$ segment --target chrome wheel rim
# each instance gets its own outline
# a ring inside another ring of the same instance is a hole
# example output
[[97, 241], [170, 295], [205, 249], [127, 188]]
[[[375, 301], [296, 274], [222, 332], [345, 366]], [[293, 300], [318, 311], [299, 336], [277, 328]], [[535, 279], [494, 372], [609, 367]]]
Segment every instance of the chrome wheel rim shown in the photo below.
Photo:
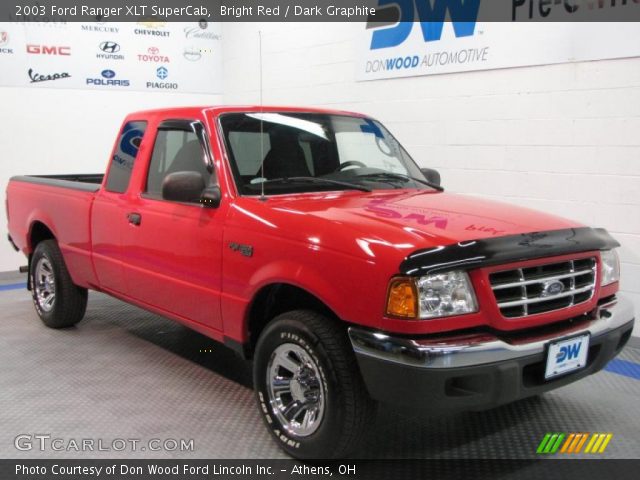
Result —
[[288, 433], [298, 437], [306, 437], [312, 435], [319, 427], [323, 419], [325, 406], [325, 392], [319, 369], [313, 358], [301, 347], [295, 344], [285, 343], [275, 349], [270, 358], [267, 370], [267, 382], [270, 405], [273, 413]]
[[37, 262], [35, 270], [35, 278], [34, 278], [36, 298], [39, 306], [42, 310], [48, 313], [54, 308], [56, 296], [56, 289], [54, 271], [50, 262], [45, 256]]

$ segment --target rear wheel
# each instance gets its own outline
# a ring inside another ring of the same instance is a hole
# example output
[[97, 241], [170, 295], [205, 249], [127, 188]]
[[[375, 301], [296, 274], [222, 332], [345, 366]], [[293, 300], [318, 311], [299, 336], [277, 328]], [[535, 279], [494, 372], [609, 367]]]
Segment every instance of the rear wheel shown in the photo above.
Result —
[[345, 331], [336, 321], [311, 311], [294, 311], [277, 316], [261, 334], [256, 350], [254, 369], [254, 385], [259, 406], [267, 426], [281, 448], [294, 457], [305, 459], [315, 458], [328, 459], [345, 457], [357, 447], [375, 413], [375, 404], [370, 398], [364, 385]]
[[39, 243], [36, 248], [31, 259], [31, 268], [30, 272], [31, 278], [32, 295], [35, 308], [39, 316], [45, 325], [51, 328], [63, 328], [75, 325], [83, 318], [86, 310], [88, 294], [87, 290], [73, 284], [56, 240], [47, 240]]

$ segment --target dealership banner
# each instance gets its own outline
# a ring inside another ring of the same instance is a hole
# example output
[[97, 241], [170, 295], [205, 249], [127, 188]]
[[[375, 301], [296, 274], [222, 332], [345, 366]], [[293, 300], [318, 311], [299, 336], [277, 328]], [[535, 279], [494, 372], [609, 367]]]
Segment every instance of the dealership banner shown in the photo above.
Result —
[[[628, 8], [628, 13], [636, 13], [640, 5], [640, 1], [632, 0], [627, 1], [571, 0], [540, 2], [528, 0], [379, 0], [379, 9], [393, 12], [393, 21], [385, 22], [371, 21], [363, 25], [358, 50], [357, 77], [359, 81], [447, 73], [640, 56], [640, 22], [605, 22], [612, 8]], [[502, 21], [483, 21], [488, 18]]]
[[222, 36], [220, 23], [203, 20], [196, 22], [171, 22], [148, 20], [136, 22], [60, 22], [56, 21], [0, 22], [0, 86], [46, 88], [130, 90], [155, 92], [220, 94], [222, 90]]

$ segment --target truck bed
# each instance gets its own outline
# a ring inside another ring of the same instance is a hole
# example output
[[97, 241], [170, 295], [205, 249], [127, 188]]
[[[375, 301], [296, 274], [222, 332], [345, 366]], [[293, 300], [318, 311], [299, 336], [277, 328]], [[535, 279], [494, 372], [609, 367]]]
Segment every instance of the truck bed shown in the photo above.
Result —
[[105, 174], [66, 174], [64, 175], [44, 175], [18, 176], [11, 178], [11, 181], [23, 182], [77, 190], [93, 192], [97, 192], [99, 189]]

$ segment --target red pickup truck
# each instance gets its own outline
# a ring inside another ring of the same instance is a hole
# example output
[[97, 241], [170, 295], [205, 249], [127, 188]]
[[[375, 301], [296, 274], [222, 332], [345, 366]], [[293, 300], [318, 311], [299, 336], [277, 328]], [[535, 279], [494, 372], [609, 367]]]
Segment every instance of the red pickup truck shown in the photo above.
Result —
[[619, 296], [618, 244], [607, 232], [544, 213], [444, 192], [437, 171], [420, 168], [380, 122], [359, 114], [304, 108], [211, 107], [156, 110], [131, 114], [125, 120], [113, 148], [106, 175], [23, 176], [11, 179], [7, 193], [10, 242], [29, 258], [29, 285], [38, 315], [49, 328], [72, 327], [84, 317], [88, 290], [100, 291], [178, 321], [254, 359], [256, 400], [266, 425], [282, 448], [297, 458], [331, 458], [347, 455], [357, 445], [379, 402], [438, 411], [484, 410], [559, 387], [601, 370], [622, 349], [632, 333], [634, 314], [629, 301]]

